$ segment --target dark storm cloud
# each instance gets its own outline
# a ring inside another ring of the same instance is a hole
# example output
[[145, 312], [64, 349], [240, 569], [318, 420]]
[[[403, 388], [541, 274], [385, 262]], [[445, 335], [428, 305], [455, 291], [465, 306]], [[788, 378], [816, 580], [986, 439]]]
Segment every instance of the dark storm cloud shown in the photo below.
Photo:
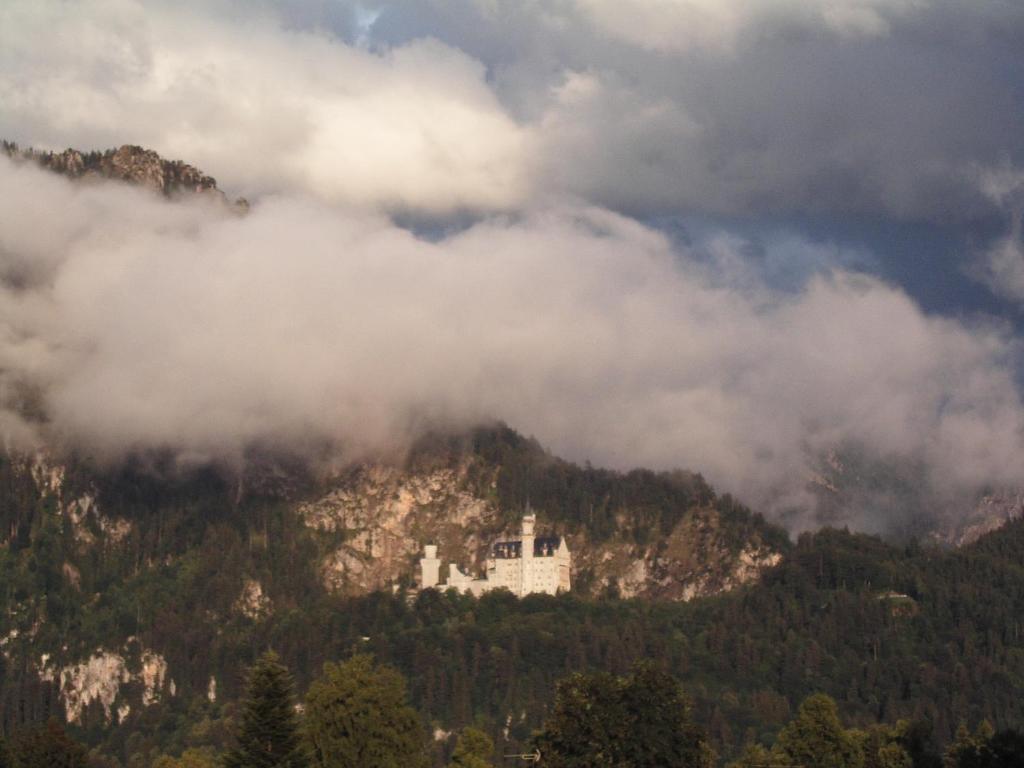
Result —
[[525, 121], [543, 124], [545, 171], [559, 186], [635, 213], [684, 208], [728, 213], [865, 212], [901, 217], [981, 216], [990, 206], [971, 180], [974, 167], [1023, 162], [1024, 6], [1014, 3], [859, 1], [817, 2], [593, 1], [544, 3], [455, 1], [385, 3], [372, 32], [391, 45], [431, 34], [487, 63], [493, 85], [509, 108]]

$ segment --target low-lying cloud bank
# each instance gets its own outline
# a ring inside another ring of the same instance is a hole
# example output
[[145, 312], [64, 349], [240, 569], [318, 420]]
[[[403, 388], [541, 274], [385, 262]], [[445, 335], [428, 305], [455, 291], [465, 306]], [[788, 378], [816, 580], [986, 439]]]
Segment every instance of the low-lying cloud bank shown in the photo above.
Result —
[[[904, 277], [911, 293], [932, 276], [893, 263], [922, 256], [914, 247], [868, 254], [856, 235], [834, 246], [800, 236], [798, 221], [815, 220], [814, 232], [941, 224], [965, 248], [963, 269], [1006, 303], [996, 306], [1016, 321], [1024, 294], [1024, 196], [1023, 5], [953, 0], [558, 0], [538, 5], [517, 0], [8, 0], [0, 4], [0, 137], [48, 148], [101, 148], [136, 142], [214, 173], [228, 192], [255, 198], [253, 211], [241, 219], [200, 203], [168, 204], [118, 185], [75, 186], [31, 168], [0, 164], [0, 427], [7, 439], [61, 441], [113, 456], [138, 448], [168, 447], [186, 458], [234, 460], [254, 443], [335, 450], [351, 458], [399, 448], [420, 429], [502, 418], [571, 458], [615, 466], [692, 467], [769, 512], [809, 505], [806, 482], [835, 447], [915, 469], [931, 498], [965, 500], [979, 487], [1024, 484], [1019, 334], [996, 324], [927, 315], [900, 288], [859, 273], [855, 266]], [[692, 245], [682, 247], [637, 221], [703, 221]], [[707, 236], [708, 221], [766, 223], [772, 233], [754, 247], [730, 230]], [[454, 233], [428, 241], [395, 224], [396, 219]], [[864, 527], [885, 527], [867, 508], [846, 518]]]
[[[599, 208], [567, 204], [487, 219], [436, 241], [421, 240], [386, 217], [357, 207], [340, 209], [297, 197], [266, 198], [242, 218], [205, 203], [168, 203], [133, 188], [112, 184], [76, 185], [27, 165], [0, 160], [0, 415], [7, 437], [39, 435], [112, 455], [137, 448], [167, 447], [189, 457], [234, 458], [255, 441], [294, 447], [329, 444], [352, 459], [400, 445], [423, 426], [458, 428], [499, 417], [570, 458], [614, 466], [689, 467], [771, 511], [802, 501], [811, 463], [842, 441], [855, 441], [875, 456], [910, 455], [926, 462], [937, 488], [951, 490], [1024, 482], [1024, 407], [1015, 377], [1019, 345], [999, 329], [925, 316], [903, 292], [878, 280], [839, 269], [820, 275], [795, 292], [776, 293], [743, 267], [735, 238], [721, 236], [698, 259], [649, 227]], [[24, 423], [15, 406], [22, 391], [39, 391], [46, 425]]]

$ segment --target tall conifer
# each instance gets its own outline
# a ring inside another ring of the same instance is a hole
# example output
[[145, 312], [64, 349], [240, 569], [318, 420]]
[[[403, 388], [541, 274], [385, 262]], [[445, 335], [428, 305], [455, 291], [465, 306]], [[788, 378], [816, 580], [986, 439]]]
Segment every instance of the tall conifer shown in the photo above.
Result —
[[261, 656], [250, 671], [246, 698], [243, 704], [241, 722], [235, 748], [226, 755], [223, 761], [224, 768], [308, 768], [309, 763], [300, 733], [300, 727], [294, 705], [293, 684], [289, 674], [274, 652], [270, 651]]

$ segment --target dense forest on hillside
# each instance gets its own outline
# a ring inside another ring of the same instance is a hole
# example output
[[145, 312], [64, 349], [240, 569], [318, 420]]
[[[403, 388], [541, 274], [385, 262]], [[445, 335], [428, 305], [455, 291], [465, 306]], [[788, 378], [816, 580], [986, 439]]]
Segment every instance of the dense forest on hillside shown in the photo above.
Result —
[[[561, 531], [585, 530], [590, 539], [597, 542], [621, 531], [625, 522], [631, 537], [638, 543], [654, 540], [672, 530], [686, 512], [694, 508], [711, 507], [723, 514], [730, 535], [738, 545], [757, 537], [775, 548], [785, 549], [789, 543], [785, 532], [726, 493], [721, 495], [698, 473], [682, 470], [667, 472], [635, 469], [625, 473], [566, 461], [547, 452], [535, 439], [525, 437], [502, 424], [458, 436], [428, 435], [412, 446], [408, 460], [413, 466], [453, 461], [468, 452], [482, 460], [477, 466], [485, 470], [476, 477], [476, 490], [481, 494], [492, 493], [499, 507], [507, 513], [509, 522], [516, 522], [521, 511], [530, 507]], [[492, 489], [487, 468], [500, 467]], [[623, 521], [623, 511], [629, 510], [629, 518]]]
[[[476, 599], [452, 593], [378, 593], [354, 599], [333, 595], [324, 588], [315, 564], [332, 534], [307, 529], [281, 497], [283, 487], [300, 495], [307, 480], [298, 471], [251, 478], [241, 504], [237, 480], [210, 468], [173, 476], [151, 465], [121, 468], [98, 483], [98, 504], [136, 521], [121, 539], [94, 529], [95, 545], [86, 547], [53, 496], [38, 493], [32, 478], [8, 460], [0, 464], [0, 526], [7, 544], [0, 549], [0, 726], [5, 730], [66, 713], [55, 682], [40, 679], [43, 653], [52, 664], [71, 664], [102, 650], [121, 653], [136, 670], [143, 648], [162, 655], [175, 686], [139, 707], [140, 683], [126, 682], [118, 696], [134, 704], [121, 723], [96, 700], [86, 705], [71, 732], [127, 765], [194, 746], [224, 747], [233, 726], [245, 668], [267, 647], [278, 651], [303, 693], [325, 663], [365, 652], [398, 668], [409, 680], [411, 700], [429, 728], [451, 731], [476, 723], [503, 749], [523, 746], [548, 714], [557, 680], [579, 669], [626, 674], [636, 659], [657, 658], [681, 681], [719, 756], [736, 757], [747, 743], [769, 742], [808, 694], [829, 693], [853, 727], [905, 718], [929, 724], [938, 743], [951, 740], [959, 723], [986, 720], [999, 729], [1024, 725], [1024, 633], [1024, 522], [1018, 521], [957, 552], [888, 545], [874, 538], [832, 530], [802, 536], [760, 584], [717, 597], [682, 603], [535, 595], [522, 600], [498, 592]], [[557, 461], [517, 437], [499, 440], [491, 433], [473, 449], [494, 452], [508, 473], [495, 490], [510, 506], [526, 502], [564, 520], [594, 509], [594, 526], [614, 518], [616, 493], [646, 499], [651, 533], [694, 494], [752, 526], [763, 525], [731, 499], [717, 496], [697, 475], [610, 474]], [[246, 578], [258, 578], [274, 610], [250, 615], [237, 608], [238, 595]], [[63, 484], [80, 490], [97, 477], [70, 463]]]

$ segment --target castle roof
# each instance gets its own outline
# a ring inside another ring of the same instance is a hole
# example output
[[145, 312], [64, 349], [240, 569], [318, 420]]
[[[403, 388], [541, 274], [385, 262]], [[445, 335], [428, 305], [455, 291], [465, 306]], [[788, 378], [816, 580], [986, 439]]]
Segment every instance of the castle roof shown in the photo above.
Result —
[[[498, 559], [516, 559], [522, 557], [522, 540], [510, 540], [495, 542], [492, 547], [492, 556]], [[547, 557], [554, 556], [561, 544], [561, 537], [557, 536], [550, 537], [538, 537], [534, 539], [534, 557]]]

